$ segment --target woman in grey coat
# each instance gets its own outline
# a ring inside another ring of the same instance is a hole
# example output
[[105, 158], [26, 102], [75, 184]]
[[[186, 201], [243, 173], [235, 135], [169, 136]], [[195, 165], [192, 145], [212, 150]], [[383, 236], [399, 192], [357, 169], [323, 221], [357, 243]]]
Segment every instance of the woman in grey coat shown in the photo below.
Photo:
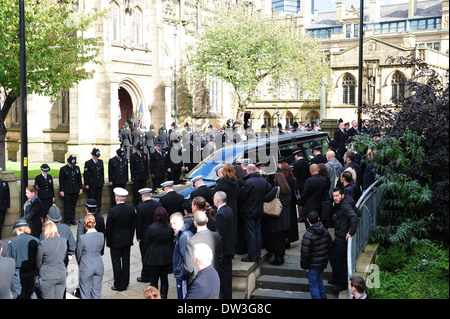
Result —
[[67, 253], [67, 239], [60, 237], [58, 233], [57, 228], [54, 222], [49, 220], [44, 223], [43, 230], [45, 239], [40, 242], [37, 249], [36, 262], [37, 267], [41, 281], [40, 293], [42, 299], [63, 299], [66, 286], [66, 272], [65, 261]]
[[81, 299], [101, 299], [102, 285], [102, 281], [104, 273], [104, 267], [101, 254], [104, 246], [104, 236], [102, 232], [97, 232], [95, 228], [96, 222], [94, 215], [86, 215], [84, 219], [84, 225], [86, 229], [86, 233], [80, 236], [77, 243], [76, 256], [79, 268], [79, 282]]

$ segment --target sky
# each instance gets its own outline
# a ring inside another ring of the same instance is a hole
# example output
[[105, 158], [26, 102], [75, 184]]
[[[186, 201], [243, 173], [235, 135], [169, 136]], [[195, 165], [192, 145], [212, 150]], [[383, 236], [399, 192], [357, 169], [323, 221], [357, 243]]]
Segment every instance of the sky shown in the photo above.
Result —
[[[335, 11], [336, 9], [335, 3], [340, 1], [344, 2], [347, 10], [349, 9], [352, 4], [358, 9], [360, 5], [360, 0], [315, 0], [314, 4], [314, 8], [318, 10], [320, 11], [318, 12], [326, 12]], [[408, 3], [408, 0], [381, 0], [380, 4], [383, 6], [384, 5], [396, 4], [403, 3]], [[370, 6], [370, 0], [364, 0], [364, 8], [366, 8]]]

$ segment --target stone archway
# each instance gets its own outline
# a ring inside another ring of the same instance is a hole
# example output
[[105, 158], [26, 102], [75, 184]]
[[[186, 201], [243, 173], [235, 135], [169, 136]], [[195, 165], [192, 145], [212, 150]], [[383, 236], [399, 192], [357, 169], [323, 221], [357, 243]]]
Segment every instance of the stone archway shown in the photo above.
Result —
[[123, 124], [127, 121], [131, 124], [135, 123], [139, 123], [140, 117], [141, 105], [142, 103], [142, 107], [143, 115], [142, 117], [144, 122], [147, 117], [143, 92], [140, 88], [137, 82], [130, 78], [125, 78], [118, 82], [118, 90], [120, 113], [120, 118], [118, 121], [118, 129], [120, 130]]

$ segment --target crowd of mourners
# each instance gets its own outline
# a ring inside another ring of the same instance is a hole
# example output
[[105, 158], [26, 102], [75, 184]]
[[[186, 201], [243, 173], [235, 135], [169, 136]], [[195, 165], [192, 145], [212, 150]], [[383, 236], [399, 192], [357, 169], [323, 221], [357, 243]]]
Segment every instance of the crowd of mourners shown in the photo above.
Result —
[[[74, 293], [82, 299], [101, 299], [104, 268], [102, 257], [106, 245], [110, 250], [114, 279], [111, 289], [119, 291], [127, 290], [130, 282], [130, 248], [136, 235], [141, 254], [142, 270], [137, 281], [151, 284], [143, 293], [145, 298], [167, 298], [169, 272], [176, 278], [178, 299], [232, 299], [232, 259], [243, 254], [242, 262], [260, 262], [262, 249], [266, 249], [272, 257], [271, 265], [283, 265], [285, 251], [293, 243], [299, 240], [299, 224], [304, 223], [306, 230], [301, 242], [300, 267], [306, 271], [312, 299], [326, 298], [321, 274], [329, 262], [332, 268], [334, 292], [348, 289], [346, 258], [348, 238], [355, 234], [360, 213], [355, 205], [361, 195], [375, 180], [373, 166], [360, 163], [362, 154], [357, 154], [352, 147], [352, 136], [369, 133], [376, 140], [381, 134], [376, 122], [371, 128], [367, 120], [360, 131], [355, 120], [350, 125], [341, 121], [324, 155], [320, 144], [312, 142], [309, 146], [312, 157], [308, 157], [304, 147], [292, 150], [295, 161], [292, 167], [280, 156], [276, 172], [266, 173], [263, 163], [251, 163], [247, 158], [235, 163], [218, 164], [214, 169], [218, 179], [214, 187], [207, 187], [201, 175], [191, 179], [194, 190], [188, 199], [174, 191], [183, 171], [188, 172], [201, 160], [172, 163], [170, 154], [182, 155], [186, 149], [200, 146], [203, 156], [207, 156], [220, 147], [247, 139], [265, 137], [269, 134], [288, 134], [309, 129], [305, 123], [295, 123], [283, 131], [279, 124], [267, 133], [264, 127], [256, 134], [250, 127], [244, 129], [229, 123], [218, 131], [209, 126], [207, 132], [198, 129], [192, 134], [187, 123], [181, 137], [174, 123], [168, 134], [163, 124], [158, 135], [153, 132], [153, 124], [148, 132], [136, 129], [130, 130], [126, 122], [119, 135], [121, 146], [108, 163], [108, 181], [112, 189], [112, 207], [107, 211], [106, 218], [101, 214], [102, 188], [105, 182], [105, 174], [99, 148], [94, 148], [82, 172], [76, 162], [76, 156], [70, 156], [59, 172], [60, 195], [64, 201], [64, 218], [55, 203], [54, 184], [48, 164], [41, 165], [42, 174], [35, 177], [35, 184], [26, 188], [27, 199], [21, 215], [13, 227], [17, 237], [8, 242], [0, 241], [0, 298], [27, 299], [31, 298], [54, 299], [65, 299], [67, 267], [74, 255], [79, 268], [79, 286]], [[76, 202], [84, 190], [89, 194], [85, 204], [86, 216], [76, 222], [75, 215]], [[0, 209], [9, 210], [9, 184], [0, 180]], [[128, 205], [126, 185], [129, 180], [129, 167], [133, 184], [133, 205]], [[280, 200], [282, 207], [276, 215], [267, 210], [270, 203]], [[157, 200], [152, 198], [156, 188], [162, 188], [165, 194]], [[312, 130], [320, 130], [320, 121], [314, 121]], [[76, 240], [69, 227], [77, 224]], [[151, 177], [153, 189], [146, 184]], [[364, 288], [357, 296], [365, 296]], [[329, 229], [335, 230], [331, 236]]]

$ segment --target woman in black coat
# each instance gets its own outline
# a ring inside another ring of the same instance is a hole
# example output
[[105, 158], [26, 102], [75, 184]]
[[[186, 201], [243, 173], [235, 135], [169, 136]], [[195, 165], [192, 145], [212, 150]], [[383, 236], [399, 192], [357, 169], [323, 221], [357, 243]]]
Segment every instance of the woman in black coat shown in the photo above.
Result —
[[41, 213], [43, 208], [41, 201], [37, 195], [37, 189], [33, 186], [28, 186], [26, 189], [26, 196], [28, 199], [24, 205], [24, 213], [23, 217], [27, 222], [31, 231], [31, 235], [39, 239], [42, 229]]
[[267, 250], [275, 255], [274, 260], [269, 264], [276, 265], [281, 265], [284, 263], [284, 259], [287, 234], [290, 228], [290, 212], [291, 192], [285, 176], [281, 173], [276, 173], [274, 177], [274, 186], [270, 192], [264, 197], [264, 202], [269, 202], [275, 198], [279, 187], [280, 188], [279, 197], [283, 206], [281, 214], [277, 217], [267, 216], [266, 227], [266, 233], [269, 237], [267, 243]]
[[214, 189], [214, 193], [221, 191], [225, 192], [226, 196], [227, 196], [226, 200], [226, 204], [232, 209], [234, 218], [234, 223], [233, 227], [235, 236], [235, 240], [234, 241], [236, 245], [237, 241], [237, 220], [238, 210], [237, 197], [238, 187], [236, 174], [233, 165], [227, 162], [223, 167], [218, 173], [220, 178], [217, 181], [216, 185]]
[[290, 243], [294, 242], [299, 240], [299, 234], [297, 216], [297, 212], [296, 205], [297, 207], [297, 202], [295, 194], [296, 180], [289, 165], [287, 164], [282, 164], [281, 171], [285, 177], [290, 187], [291, 192], [290, 211], [290, 228], [288, 232], [287, 237], [286, 247], [290, 249]]
[[169, 287], [168, 278], [168, 274], [172, 266], [173, 246], [174, 235], [172, 227], [169, 224], [169, 219], [167, 211], [162, 207], [158, 207], [155, 211], [155, 218], [154, 223], [147, 228], [145, 241], [148, 248], [145, 256], [143, 262], [148, 265], [150, 281], [150, 285], [158, 288], [158, 281], [161, 280], [161, 287], [160, 289], [161, 299], [167, 299], [167, 295]]

